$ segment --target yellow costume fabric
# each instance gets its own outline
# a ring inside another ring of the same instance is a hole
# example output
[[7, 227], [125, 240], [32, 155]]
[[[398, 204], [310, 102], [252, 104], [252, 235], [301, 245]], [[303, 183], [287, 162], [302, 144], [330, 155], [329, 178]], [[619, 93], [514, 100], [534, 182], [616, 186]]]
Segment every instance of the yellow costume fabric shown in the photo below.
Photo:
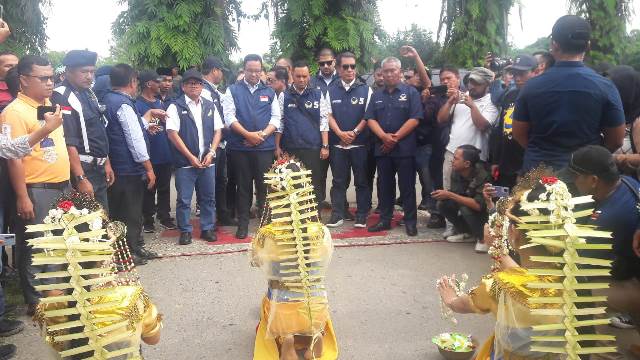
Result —
[[[268, 298], [264, 296], [262, 303], [261, 319], [257, 329], [256, 339], [254, 347], [254, 360], [278, 360], [279, 356], [278, 343], [273, 339], [268, 338], [267, 333], [267, 325], [270, 314], [271, 304]], [[334, 360], [338, 358], [338, 346], [331, 320], [327, 312], [324, 332], [323, 333], [323, 355], [317, 360]]]
[[530, 326], [556, 323], [562, 319], [560, 317], [532, 315], [530, 309], [539, 308], [538, 304], [528, 304], [527, 298], [552, 294], [556, 290], [544, 289], [528, 289], [525, 284], [538, 281], [548, 283], [554, 282], [556, 277], [531, 275], [524, 268], [513, 268], [493, 273], [483, 278], [480, 284], [469, 292], [475, 312], [482, 314], [493, 313], [497, 320], [495, 333], [480, 347], [476, 356], [477, 360], [489, 360], [494, 352], [494, 358], [501, 358], [505, 360], [544, 359], [556, 359], [553, 354], [533, 353], [526, 349], [530, 346], [531, 340]]

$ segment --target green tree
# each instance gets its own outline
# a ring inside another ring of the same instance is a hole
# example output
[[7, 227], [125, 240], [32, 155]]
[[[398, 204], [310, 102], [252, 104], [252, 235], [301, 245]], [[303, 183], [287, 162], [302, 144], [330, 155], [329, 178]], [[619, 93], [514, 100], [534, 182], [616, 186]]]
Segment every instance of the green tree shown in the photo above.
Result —
[[441, 32], [445, 32], [443, 44], [443, 57], [450, 63], [462, 67], [469, 67], [481, 65], [486, 53], [490, 51], [497, 55], [506, 54], [508, 47], [507, 40], [509, 11], [514, 4], [514, 0], [496, 0], [492, 1], [476, 0], [442, 0], [442, 4], [438, 35], [438, 42]]
[[548, 51], [550, 47], [550, 39], [547, 37], [542, 37], [537, 39], [534, 43], [528, 45], [523, 48], [519, 49], [512, 48], [509, 52], [510, 57], [514, 57], [519, 54], [526, 54], [531, 55], [538, 51]]
[[592, 30], [591, 41], [591, 51], [589, 51], [587, 61], [596, 64], [607, 62], [613, 64], [618, 63], [624, 50], [625, 42], [620, 40], [626, 38], [626, 24], [630, 19], [632, 12], [631, 5], [632, 1], [628, 0], [570, 0], [571, 9], [578, 15], [582, 16], [588, 20], [591, 25]]
[[47, 59], [50, 61], [51, 65], [55, 68], [62, 65], [62, 61], [67, 52], [63, 51], [48, 51], [46, 54]]
[[621, 59], [620, 64], [629, 65], [633, 67], [638, 71], [640, 71], [640, 30], [632, 30], [631, 32], [625, 41], [627, 45], [624, 50], [623, 55]]
[[380, 43], [375, 52], [375, 60], [378, 61], [388, 56], [395, 56], [402, 60], [403, 67], [413, 66], [413, 63], [399, 55], [399, 50], [401, 46], [408, 45], [413, 46], [416, 50], [425, 64], [437, 65], [441, 65], [440, 56], [440, 47], [433, 38], [432, 32], [420, 27], [416, 24], [412, 24], [410, 28], [406, 30], [401, 30], [389, 35], [381, 37]]
[[275, 49], [283, 55], [298, 59], [312, 60], [315, 53], [322, 47], [328, 47], [337, 52], [352, 51], [356, 54], [361, 65], [370, 67], [376, 39], [382, 34], [376, 0], [351, 0], [347, 1], [331, 0], [268, 0], [275, 19], [275, 29], [272, 35], [275, 41]]
[[46, 47], [47, 36], [45, 31], [46, 27], [46, 18], [43, 14], [42, 9], [48, 7], [50, 4], [49, 0], [5, 0], [1, 2], [4, 8], [4, 20], [8, 23], [12, 33], [8, 40], [1, 46], [5, 49], [13, 51], [19, 54], [44, 54]]
[[230, 52], [238, 49], [236, 32], [231, 22], [237, 18], [238, 0], [129, 0], [127, 9], [118, 16], [112, 27], [116, 43], [115, 49], [124, 49], [135, 66], [154, 67], [162, 65], [177, 64], [184, 69], [202, 62], [203, 58], [209, 55], [215, 55], [227, 62]]

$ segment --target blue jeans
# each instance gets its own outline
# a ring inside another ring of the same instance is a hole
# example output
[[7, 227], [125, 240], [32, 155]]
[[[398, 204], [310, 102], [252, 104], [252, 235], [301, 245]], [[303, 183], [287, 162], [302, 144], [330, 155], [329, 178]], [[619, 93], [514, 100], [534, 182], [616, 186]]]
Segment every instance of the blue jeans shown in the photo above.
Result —
[[437, 207], [436, 201], [431, 197], [431, 193], [434, 189], [433, 180], [430, 167], [432, 154], [432, 147], [431, 143], [426, 145], [418, 146], [416, 150], [415, 160], [416, 164], [416, 169], [422, 186], [421, 203], [426, 204], [428, 211], [433, 214], [439, 213]]
[[179, 168], [175, 170], [175, 185], [177, 193], [176, 216], [178, 228], [181, 233], [192, 232], [192, 226], [190, 222], [191, 206], [194, 189], [197, 191], [197, 202], [200, 208], [201, 215], [200, 220], [201, 230], [215, 230], [216, 217], [215, 206], [215, 165], [204, 169], [188, 168]]
[[[353, 169], [354, 179], [354, 183], [356, 190], [357, 212], [357, 216], [362, 217], [366, 217], [371, 207], [371, 191], [369, 187], [367, 176], [367, 159], [368, 149], [364, 146], [348, 149], [344, 149], [333, 146], [330, 151], [330, 164], [333, 177], [332, 186], [330, 192], [332, 204], [340, 204], [347, 203], [346, 198], [346, 192], [349, 186], [351, 172]], [[344, 220], [345, 214], [345, 207], [333, 205], [333, 214]]]

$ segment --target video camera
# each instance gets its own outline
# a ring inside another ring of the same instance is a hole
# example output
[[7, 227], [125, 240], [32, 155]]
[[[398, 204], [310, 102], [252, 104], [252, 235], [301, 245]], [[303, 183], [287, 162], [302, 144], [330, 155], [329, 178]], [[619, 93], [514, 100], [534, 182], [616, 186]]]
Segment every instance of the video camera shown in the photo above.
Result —
[[495, 73], [503, 72], [502, 71], [503, 69], [508, 66], [513, 64], [513, 60], [509, 58], [502, 58], [494, 56], [493, 53], [489, 52], [486, 54], [491, 57], [491, 61], [489, 63], [489, 69]]

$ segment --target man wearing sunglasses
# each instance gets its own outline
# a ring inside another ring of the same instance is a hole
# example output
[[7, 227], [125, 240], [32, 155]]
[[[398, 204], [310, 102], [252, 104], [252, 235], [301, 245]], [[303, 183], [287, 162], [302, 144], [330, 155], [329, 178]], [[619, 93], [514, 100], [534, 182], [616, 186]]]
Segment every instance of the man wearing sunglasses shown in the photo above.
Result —
[[[30, 155], [18, 160], [8, 160], [9, 176], [18, 200], [16, 204], [18, 220], [16, 227], [16, 244], [18, 271], [25, 301], [28, 306], [27, 314], [33, 315], [40, 297], [48, 295], [35, 290], [35, 286], [47, 284], [48, 279], [35, 279], [34, 273], [60, 270], [55, 267], [32, 265], [32, 252], [37, 251], [27, 244], [27, 239], [33, 238], [35, 234], [24, 234], [26, 225], [42, 223], [51, 206], [61, 194], [69, 189], [70, 165], [62, 127], [52, 132], [34, 147]], [[52, 116], [61, 116], [59, 106], [55, 113], [45, 113], [43, 120], [38, 120], [38, 106], [51, 106], [50, 98], [53, 91], [53, 69], [47, 59], [32, 55], [26, 55], [17, 64], [21, 90], [16, 99], [6, 107], [2, 114], [2, 133], [12, 138], [30, 134], [44, 126], [44, 120]]]
[[[368, 213], [371, 207], [371, 192], [367, 176], [368, 164], [368, 153], [369, 133], [364, 115], [373, 91], [367, 85], [359, 80], [356, 75], [356, 56], [350, 52], [346, 52], [339, 55], [337, 61], [341, 81], [330, 87], [327, 94], [327, 101], [331, 106], [331, 112], [329, 116], [329, 124], [331, 129], [329, 140], [331, 146], [330, 157], [330, 163], [333, 178], [332, 182], [331, 195], [332, 204], [340, 204], [347, 203], [346, 192], [349, 185], [351, 172], [353, 171], [356, 190], [357, 209], [355, 227], [365, 228]], [[331, 218], [326, 226], [333, 227], [340, 226], [347, 215], [348, 207], [333, 206]]]
[[319, 69], [319, 71], [316, 76], [312, 79], [311, 86], [320, 90], [324, 93], [330, 86], [339, 81], [339, 77], [336, 71], [335, 53], [330, 48], [323, 48], [318, 53], [317, 58], [317, 62]]

